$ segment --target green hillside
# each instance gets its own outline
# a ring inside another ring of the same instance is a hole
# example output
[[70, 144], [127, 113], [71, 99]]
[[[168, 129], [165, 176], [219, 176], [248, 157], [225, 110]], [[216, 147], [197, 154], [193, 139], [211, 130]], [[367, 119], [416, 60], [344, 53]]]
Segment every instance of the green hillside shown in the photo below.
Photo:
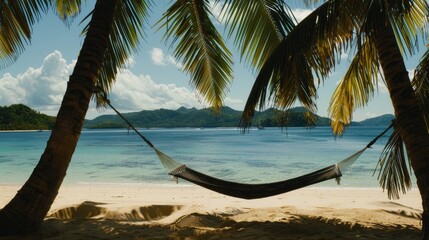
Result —
[[48, 116], [35, 111], [28, 107], [22, 104], [15, 104], [10, 106], [0, 107], [0, 130], [45, 130], [52, 129], [55, 121], [55, 117]]
[[[238, 127], [241, 118], [242, 112], [224, 106], [220, 111], [216, 112], [209, 108], [199, 110], [194, 108], [189, 109], [182, 107], [176, 110], [158, 109], [160, 110], [144, 110], [139, 112], [125, 113], [124, 116], [137, 127], [142, 128], [165, 128], [198, 127]], [[257, 126], [261, 125], [265, 127], [272, 127], [287, 126], [291, 127], [298, 126], [308, 126], [305, 117], [305, 110], [302, 108], [295, 108], [288, 111], [279, 111], [272, 108], [262, 112], [256, 112], [253, 125]], [[124, 128], [128, 126], [116, 115], [103, 115], [91, 120], [86, 121], [84, 127], [89, 128]], [[316, 125], [329, 126], [329, 119], [316, 116], [318, 120]]]
[[[176, 110], [161, 109], [155, 110], [145, 110], [138, 112], [124, 113], [124, 116], [135, 126], [139, 128], [179, 128], [188, 127], [193, 128], [204, 127], [208, 128], [217, 127], [238, 127], [242, 115], [242, 111], [238, 111], [228, 107], [224, 107], [215, 113], [211, 108], [201, 109], [182, 107]], [[52, 129], [54, 124], [55, 118], [38, 112], [22, 104], [16, 104], [6, 107], [0, 107], [0, 130], [43, 130]], [[285, 111], [281, 111], [274, 109], [270, 109], [260, 112], [255, 112], [252, 126], [277, 127], [303, 127], [308, 126], [305, 115], [306, 111], [303, 107], [299, 107]], [[115, 115], [102, 115], [92, 120], [85, 120], [84, 128], [126, 128], [127, 126], [119, 116]], [[393, 115], [385, 115], [358, 122], [353, 122], [352, 126], [387, 126], [394, 117]], [[316, 118], [316, 126], [330, 126], [330, 119], [316, 115], [311, 117]]]

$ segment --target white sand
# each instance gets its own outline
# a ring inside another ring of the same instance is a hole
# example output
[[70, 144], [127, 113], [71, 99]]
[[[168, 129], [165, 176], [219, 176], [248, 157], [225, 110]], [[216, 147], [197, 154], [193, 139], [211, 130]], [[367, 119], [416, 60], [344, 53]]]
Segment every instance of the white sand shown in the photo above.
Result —
[[[245, 200], [229, 197], [192, 185], [169, 185], [81, 184], [81, 185], [63, 185], [40, 232], [32, 236], [27, 236], [27, 239], [87, 239], [418, 239], [420, 231], [421, 202], [419, 192], [415, 189], [402, 196], [400, 200], [390, 201], [381, 189], [337, 188], [323, 188], [311, 187], [272, 197], [254, 200]], [[12, 198], [20, 186], [12, 185], [0, 185], [0, 209]]]

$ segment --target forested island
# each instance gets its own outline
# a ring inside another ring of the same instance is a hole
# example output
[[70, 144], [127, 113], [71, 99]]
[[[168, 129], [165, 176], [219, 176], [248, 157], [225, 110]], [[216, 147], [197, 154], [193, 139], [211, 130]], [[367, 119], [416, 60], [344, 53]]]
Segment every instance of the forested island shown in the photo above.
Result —
[[[242, 115], [242, 111], [238, 111], [228, 107], [224, 107], [217, 111], [210, 108], [200, 109], [182, 107], [176, 110], [161, 109], [157, 110], [145, 110], [138, 112], [128, 113], [122, 114], [135, 126], [141, 128], [168, 128], [201, 127], [205, 128], [222, 127], [238, 127]], [[287, 126], [291, 127], [298, 126], [308, 126], [306, 119], [304, 108], [295, 108], [288, 111], [280, 111], [273, 109], [269, 109], [262, 112], [256, 112], [254, 117], [253, 126], [275, 127], [282, 126]], [[84, 127], [89, 128], [123, 128], [127, 126], [123, 120], [116, 115], [103, 115], [91, 120], [86, 121]], [[319, 125], [328, 126], [330, 121], [325, 117], [313, 116], [316, 121], [315, 125]]]
[[[203, 128], [226, 127], [238, 127], [242, 115], [242, 111], [238, 111], [228, 107], [223, 107], [218, 112], [210, 108], [200, 109], [182, 107], [176, 110], [161, 109], [155, 110], [145, 110], [138, 112], [132, 112], [123, 114], [136, 128]], [[304, 108], [299, 107], [285, 111], [281, 111], [274, 109], [268, 109], [264, 111], [255, 113], [252, 126], [275, 127], [284, 127], [329, 126], [331, 122], [329, 118], [313, 115], [306, 112]], [[52, 128], [56, 118], [38, 112], [22, 104], [15, 104], [10, 106], [0, 107], [0, 130], [48, 130]], [[117, 115], [102, 115], [91, 120], [85, 120], [84, 128], [126, 128], [128, 127], [122, 119]], [[390, 114], [388, 114], [359, 122], [353, 122], [353, 125], [371, 126], [388, 125], [390, 121], [394, 116]], [[309, 122], [309, 118], [314, 120]]]
[[0, 107], [0, 130], [48, 130], [52, 129], [55, 121], [55, 117], [49, 116], [36, 111], [23, 104], [15, 104], [10, 106]]

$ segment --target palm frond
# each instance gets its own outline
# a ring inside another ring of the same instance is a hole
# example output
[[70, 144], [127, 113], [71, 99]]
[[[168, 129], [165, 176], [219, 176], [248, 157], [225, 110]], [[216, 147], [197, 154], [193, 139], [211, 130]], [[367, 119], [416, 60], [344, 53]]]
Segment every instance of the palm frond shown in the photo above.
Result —
[[383, 190], [387, 190], [389, 199], [398, 199], [401, 191], [404, 195], [411, 187], [410, 170], [409, 168], [410, 164], [408, 159], [406, 158], [405, 153], [403, 142], [398, 130], [395, 128], [392, 133], [382, 152], [378, 163], [374, 171], [374, 175], [379, 167], [379, 172], [378, 179]]
[[[135, 0], [121, 1], [117, 0], [117, 9], [114, 16], [113, 29], [110, 35], [110, 43], [106, 52], [101, 72], [99, 74], [96, 85], [102, 88], [105, 92], [109, 92], [116, 78], [116, 75], [120, 69], [124, 67], [131, 56], [131, 54], [137, 50], [141, 39], [144, 35], [142, 31], [147, 20], [148, 12], [152, 1], [146, 0], [147, 1]], [[82, 33], [84, 35], [87, 31], [90, 23], [87, 24]], [[100, 99], [96, 99], [98, 106], [103, 105], [103, 103]]]
[[318, 118], [317, 115], [309, 111], [305, 111], [307, 112], [304, 112], [304, 116], [306, 123], [306, 127], [309, 128], [316, 126], [317, 120], [318, 122]]
[[415, 91], [420, 107], [425, 119], [426, 126], [429, 133], [429, 48], [423, 56], [420, 62], [415, 71], [414, 77], [412, 81], [412, 85]]
[[[342, 1], [331, 1], [324, 4], [315, 10], [295, 27], [293, 31], [288, 34], [277, 47], [266, 61], [258, 74], [247, 101], [240, 124], [241, 127], [245, 128], [251, 125], [251, 121], [256, 107], [262, 108], [267, 101], [271, 101], [274, 106], [283, 109], [290, 108], [297, 100], [310, 111], [314, 113], [316, 109], [315, 101], [317, 96], [316, 84], [314, 78], [314, 74], [317, 78], [319, 83], [327, 77], [339, 58], [342, 52], [349, 47], [348, 42], [351, 38], [356, 25], [352, 18], [344, 16], [349, 8], [348, 2]], [[341, 21], [337, 20], [345, 19]]]
[[388, 15], [390, 20], [397, 39], [402, 53], [405, 54], [407, 53], [414, 54], [415, 50], [418, 46], [418, 34], [423, 32], [426, 23], [429, 6], [426, 0], [416, 0], [414, 1], [390, 1], [388, 11], [389, 9]]
[[20, 0], [8, 1], [2, 0], [0, 3], [0, 69], [12, 64], [23, 51], [26, 45], [30, 43], [32, 30], [32, 26], [38, 21], [39, 21], [42, 13], [46, 13], [50, 5], [50, 0]]
[[353, 112], [358, 108], [364, 107], [373, 96], [375, 91], [377, 88], [379, 67], [376, 47], [372, 41], [365, 41], [357, 51], [345, 75], [336, 88], [332, 96], [329, 106], [329, 116], [331, 119], [331, 126], [335, 135], [341, 135], [344, 131], [347, 125], [351, 124]]
[[192, 84], [211, 106], [217, 108], [221, 107], [229, 85], [232, 79], [232, 55], [221, 36], [213, 24], [210, 19], [211, 14], [210, 9], [210, 5], [208, 0], [201, 1], [191, 0], [180, 0], [173, 3], [158, 23], [166, 30], [165, 36], [166, 40], [172, 39], [172, 44], [179, 41], [174, 51], [174, 57], [181, 60], [183, 63], [184, 72], [190, 72]]
[[75, 17], [80, 13], [81, 9], [81, 0], [56, 0], [56, 13], [61, 20], [65, 22], [67, 26], [70, 26], [70, 24], [74, 18]]
[[229, 37], [234, 35], [235, 39], [234, 42], [240, 50], [240, 53], [244, 60], [257, 69], [260, 69], [265, 61], [274, 49], [287, 34], [293, 29], [296, 21], [289, 7], [281, 0], [249, 1], [239, 1], [227, 0], [224, 5], [223, 12], [226, 19], [226, 24], [229, 28]]

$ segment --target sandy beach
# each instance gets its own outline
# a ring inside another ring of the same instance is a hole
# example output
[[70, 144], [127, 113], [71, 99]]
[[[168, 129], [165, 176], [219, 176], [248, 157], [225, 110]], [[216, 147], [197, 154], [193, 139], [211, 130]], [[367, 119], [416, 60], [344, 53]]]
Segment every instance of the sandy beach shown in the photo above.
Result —
[[[1, 239], [419, 239], [420, 229], [421, 204], [417, 188], [411, 191], [397, 200], [391, 201], [381, 189], [339, 188], [324, 188], [310, 187], [267, 198], [254, 200], [245, 200], [224, 196], [196, 186], [180, 184], [162, 185], [118, 184], [79, 184], [75, 185], [63, 185], [39, 233], [17, 238], [0, 238]], [[0, 185], [0, 209], [11, 199], [20, 186], [14, 185]]]

